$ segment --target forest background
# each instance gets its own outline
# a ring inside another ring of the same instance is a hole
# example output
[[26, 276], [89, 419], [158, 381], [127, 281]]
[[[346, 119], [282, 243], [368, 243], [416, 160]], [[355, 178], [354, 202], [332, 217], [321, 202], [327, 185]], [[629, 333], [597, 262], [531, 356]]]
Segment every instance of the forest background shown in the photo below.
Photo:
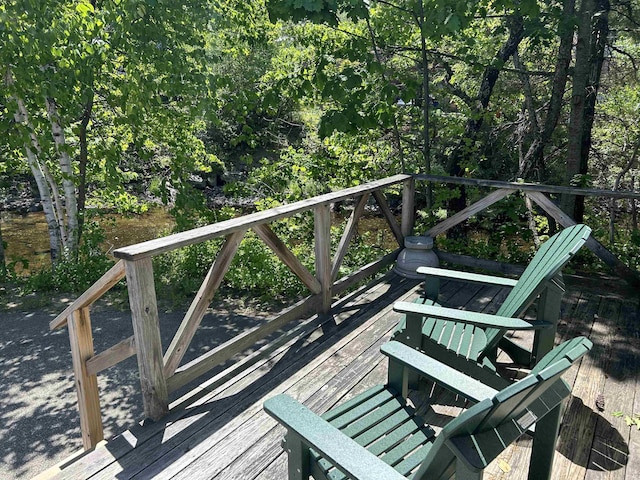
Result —
[[[640, 91], [638, 83], [640, 4], [634, 0], [376, 0], [369, 2], [358, 0], [202, 0], [7, 0], [0, 5], [0, 171], [6, 192], [19, 181], [27, 181], [36, 193], [47, 220], [51, 265], [24, 276], [25, 259], [6, 257], [0, 248], [2, 281], [26, 293], [33, 291], [82, 291], [114, 262], [101, 246], [104, 236], [96, 220], [110, 211], [136, 216], [157, 202], [169, 207], [178, 231], [230, 218], [244, 211], [238, 199], [250, 199], [252, 208], [263, 209], [402, 172], [458, 176], [635, 191], [640, 143]], [[536, 242], [555, 229], [552, 221], [517, 199], [499, 204], [471, 223], [467, 232], [438, 241], [439, 248], [510, 262], [527, 262]], [[566, 212], [592, 226], [597, 237], [633, 269], [640, 265], [640, 240], [635, 202], [565, 196], [557, 199]], [[257, 238], [247, 236], [240, 248], [224, 286], [271, 298], [298, 292], [302, 287]], [[180, 295], [194, 291], [220, 247], [214, 240], [162, 256], [157, 261], [157, 280]], [[476, 199], [484, 192], [435, 184], [420, 191], [417, 231]], [[282, 221], [277, 231], [300, 258], [313, 258], [313, 229], [309, 221]], [[380, 244], [373, 233], [360, 235], [343, 268], [380, 256]], [[223, 192], [228, 201], [212, 208], [211, 192]], [[516, 238], [521, 248], [505, 248]], [[583, 268], [594, 259], [583, 257]]]

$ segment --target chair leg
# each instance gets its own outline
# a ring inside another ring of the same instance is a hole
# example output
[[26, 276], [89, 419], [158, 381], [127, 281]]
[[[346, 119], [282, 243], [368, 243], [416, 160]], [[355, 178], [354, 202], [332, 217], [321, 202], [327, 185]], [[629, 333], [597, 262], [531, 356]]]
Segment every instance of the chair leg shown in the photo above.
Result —
[[425, 298], [432, 300], [437, 303], [440, 287], [440, 279], [436, 277], [428, 276], [425, 280], [424, 284], [424, 288]]
[[[395, 337], [395, 340], [414, 348], [420, 348], [422, 341], [422, 326], [423, 318], [421, 315], [413, 314], [407, 314], [405, 318], [405, 329]], [[405, 374], [408, 375], [405, 385], [412, 389], [417, 389], [420, 378], [418, 374], [414, 371], [410, 371]], [[407, 396], [404, 393], [403, 396]]]
[[531, 368], [545, 355], [553, 349], [557, 330], [557, 326], [560, 316], [561, 304], [564, 291], [561, 277], [555, 284], [551, 283], [544, 291], [541, 295], [538, 301], [537, 318], [553, 324], [553, 327], [536, 332], [532, 351]]
[[388, 367], [388, 379], [387, 384], [396, 392], [401, 394], [403, 398], [407, 398], [408, 394], [408, 390], [410, 373], [407, 368], [400, 364], [399, 362], [395, 361], [390, 356]]
[[551, 476], [558, 434], [560, 426], [564, 403], [561, 403], [552, 410], [540, 420], [536, 424], [535, 432], [533, 440], [528, 479], [533, 480], [548, 480]]
[[288, 480], [308, 480], [310, 473], [309, 465], [310, 459], [310, 454], [309, 447], [304, 444], [300, 436], [292, 432], [287, 432], [285, 439], [286, 449], [288, 456]]

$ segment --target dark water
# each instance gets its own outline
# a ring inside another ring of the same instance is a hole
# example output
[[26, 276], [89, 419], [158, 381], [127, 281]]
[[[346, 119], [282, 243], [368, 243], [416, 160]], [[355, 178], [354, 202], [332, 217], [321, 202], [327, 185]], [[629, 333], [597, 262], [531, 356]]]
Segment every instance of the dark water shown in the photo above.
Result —
[[[50, 264], [48, 232], [43, 212], [28, 213], [26, 216], [9, 212], [2, 212], [0, 219], [0, 224], [2, 231], [2, 237], [6, 245], [6, 255], [8, 261], [23, 259], [27, 260], [31, 271]], [[137, 243], [158, 237], [167, 234], [174, 224], [173, 219], [165, 209], [155, 208], [143, 214], [131, 216], [124, 216], [112, 214], [105, 215], [99, 218], [98, 222], [105, 231], [106, 239], [103, 245], [104, 251], [110, 251], [120, 247]], [[16, 270], [22, 271], [20, 264]]]
[[[22, 215], [9, 212], [1, 212], [0, 223], [3, 239], [6, 244], [6, 255], [8, 261], [24, 259], [28, 262], [28, 270], [34, 271], [44, 266], [50, 265], [48, 232], [43, 212], [38, 212]], [[105, 232], [106, 240], [103, 245], [104, 250], [108, 252], [118, 248], [167, 235], [175, 223], [173, 219], [164, 208], [154, 208], [143, 214], [130, 216], [111, 214], [101, 216], [97, 220]], [[358, 223], [359, 234], [369, 233], [368, 243], [380, 244], [384, 248], [391, 250], [399, 247], [384, 218], [363, 216]], [[334, 216], [332, 222], [334, 226], [344, 224], [346, 218], [342, 216]], [[27, 273], [19, 263], [15, 269], [19, 272]]]

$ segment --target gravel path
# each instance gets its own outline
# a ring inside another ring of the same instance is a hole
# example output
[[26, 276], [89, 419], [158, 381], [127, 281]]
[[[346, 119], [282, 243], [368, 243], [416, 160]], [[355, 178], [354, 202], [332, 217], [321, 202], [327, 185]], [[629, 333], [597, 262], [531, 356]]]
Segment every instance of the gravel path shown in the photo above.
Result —
[[[16, 305], [0, 313], [0, 440], [0, 480], [29, 478], [58, 463], [82, 448], [67, 328], [49, 332], [48, 324], [65, 306], [64, 302], [58, 302], [50, 310], [31, 312]], [[143, 414], [135, 356], [98, 375], [106, 439], [142, 419]], [[250, 309], [236, 305], [231, 309], [226, 306], [206, 315], [185, 359], [194, 358], [219, 343], [260, 322], [260, 318]], [[100, 305], [91, 312], [96, 352], [101, 351], [132, 334], [130, 312]], [[168, 345], [183, 316], [182, 312], [160, 313], [164, 349]], [[175, 398], [186, 390], [182, 389], [171, 398]]]

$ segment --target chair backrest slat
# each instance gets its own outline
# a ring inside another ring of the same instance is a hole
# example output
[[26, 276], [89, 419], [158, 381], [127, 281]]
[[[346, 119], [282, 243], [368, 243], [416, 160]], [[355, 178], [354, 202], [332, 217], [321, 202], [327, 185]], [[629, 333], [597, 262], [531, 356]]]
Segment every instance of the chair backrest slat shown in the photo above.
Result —
[[493, 398], [481, 401], [462, 413], [443, 428], [416, 474], [414, 480], [447, 478], [454, 472], [457, 456], [464, 456], [465, 460], [477, 468], [484, 468], [500, 454], [506, 447], [520, 436], [534, 423], [559, 405], [570, 393], [570, 389], [561, 377], [578, 359], [592, 348], [592, 344], [586, 337], [578, 337], [564, 343], [548, 353], [528, 376], [497, 393]]
[[[495, 315], [510, 317], [520, 317], [555, 276], [559, 274], [564, 266], [571, 258], [584, 244], [592, 231], [587, 225], [579, 224], [567, 228], [559, 232], [544, 242], [519, 279]], [[491, 351], [497, 344], [505, 333], [502, 329], [486, 329], [487, 343], [486, 351]]]

